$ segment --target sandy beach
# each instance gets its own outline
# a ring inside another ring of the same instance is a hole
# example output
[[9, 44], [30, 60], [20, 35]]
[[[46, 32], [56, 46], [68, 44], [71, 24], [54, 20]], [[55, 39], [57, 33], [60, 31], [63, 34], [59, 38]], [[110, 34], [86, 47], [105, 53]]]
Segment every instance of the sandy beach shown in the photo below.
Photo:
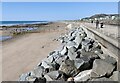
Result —
[[49, 28], [49, 30], [47, 29], [38, 33], [34, 33], [26, 34], [14, 39], [8, 40], [4, 42], [3, 41], [3, 46], [2, 50], [3, 54], [2, 59], [3, 60], [2, 65], [2, 80], [5, 81], [14, 81], [18, 80], [19, 76], [23, 73], [25, 73], [31, 70], [43, 59], [48, 55], [48, 53], [58, 48], [60, 44], [60, 42], [53, 39], [57, 39], [60, 35], [65, 33], [67, 31], [65, 30], [66, 24], [60, 23], [54, 23], [52, 24], [51, 24], [43, 26], [45, 28]]

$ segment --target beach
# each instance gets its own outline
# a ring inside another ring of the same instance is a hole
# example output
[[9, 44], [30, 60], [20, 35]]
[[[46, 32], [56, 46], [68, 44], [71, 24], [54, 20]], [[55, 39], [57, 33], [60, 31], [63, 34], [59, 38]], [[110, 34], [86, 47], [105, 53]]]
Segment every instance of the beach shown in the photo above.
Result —
[[11, 1], [3, 1], [1, 10], [0, 29], [0, 55], [1, 53], [0, 62], [1, 67], [0, 70], [0, 80], [3, 83], [9, 82], [14, 83], [12, 82], [43, 83], [64, 82], [71, 83], [75, 83], [84, 81], [89, 82], [106, 82], [108, 81], [113, 83], [113, 81], [120, 81], [120, 64], [119, 60], [120, 44], [119, 42], [120, 38], [119, 30], [120, 22], [119, 23], [120, 18], [118, 12], [118, 2], [109, 3], [109, 2], [79, 2], [73, 2], [72, 4], [70, 0], [63, 2], [60, 1], [56, 2], [47, 2], [35, 1], [33, 2], [28, 0], [23, 2], [19, 1], [17, 2]]
[[66, 31], [65, 26], [66, 28], [66, 24], [62, 23], [53, 23], [40, 27], [43, 28], [47, 28], [42, 31], [35, 33], [28, 33], [24, 35], [23, 35], [17, 37], [3, 42], [2, 53], [3, 51], [2, 58], [2, 80], [5, 81], [17, 81], [22, 73], [29, 72], [27, 71], [33, 70], [34, 67], [46, 57], [52, 51], [56, 49], [60, 46], [60, 42], [55, 40], [56, 39], [62, 34], [64, 34]]
[[[68, 32], [68, 28], [69, 30], [76, 27], [80, 27], [81, 25], [85, 25], [89, 27], [94, 30], [95, 30], [94, 26], [91, 25], [91, 26], [86, 23], [78, 22], [66, 22], [62, 21], [64, 22], [56, 22], [44, 25], [41, 26], [37, 28], [37, 30], [28, 32], [23, 34], [19, 34], [12, 38], [5, 41], [3, 41], [2, 46], [2, 80], [5, 81], [17, 81], [22, 74], [27, 72], [30, 71], [34, 70], [39, 63], [48, 56], [49, 53], [55, 50], [60, 48], [63, 45], [58, 40], [60, 36], [60, 35], [64, 35]], [[103, 29], [107, 30], [105, 31], [111, 30], [109, 33], [109, 34], [113, 34], [111, 33], [112, 29], [108, 29], [107, 27]], [[104, 50], [102, 46], [102, 51], [103, 49], [106, 54], [112, 54], [107, 51]], [[100, 29], [96, 31], [100, 31], [102, 29]], [[8, 32], [7, 33], [8, 35]]]

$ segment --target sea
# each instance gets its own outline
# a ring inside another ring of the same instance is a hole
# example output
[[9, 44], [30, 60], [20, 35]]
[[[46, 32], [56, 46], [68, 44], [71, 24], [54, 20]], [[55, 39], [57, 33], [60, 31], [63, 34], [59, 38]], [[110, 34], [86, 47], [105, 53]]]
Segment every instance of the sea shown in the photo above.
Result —
[[0, 25], [3, 26], [18, 25], [25, 24], [30, 24], [43, 23], [48, 23], [48, 21], [0, 21]]
[[[35, 24], [40, 23], [38, 24], [48, 23], [48, 21], [0, 21], [0, 26], [5, 26], [18, 25], [31, 24]], [[5, 41], [3, 40], [11, 39], [13, 37], [11, 36], [6, 36], [0, 35], [0, 41]], [[30, 30], [35, 30], [37, 28], [33, 28], [29, 27], [30, 28], [24, 28], [29, 31]], [[2, 28], [3, 27], [0, 28], [1, 30]]]

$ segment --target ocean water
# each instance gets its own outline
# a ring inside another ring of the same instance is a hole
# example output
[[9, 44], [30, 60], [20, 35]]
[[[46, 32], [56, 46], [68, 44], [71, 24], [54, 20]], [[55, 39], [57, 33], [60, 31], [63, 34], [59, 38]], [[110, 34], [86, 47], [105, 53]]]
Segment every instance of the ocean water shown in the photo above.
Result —
[[[31, 24], [42, 23], [40, 24], [44, 23], [48, 23], [48, 21], [0, 21], [0, 26], [5, 26], [16, 25], [27, 24]], [[0, 41], [5, 41], [3, 40], [11, 39], [13, 37], [11, 36], [5, 36], [1, 35], [0, 37]], [[33, 28], [30, 27], [26, 28], [21, 28], [25, 30], [23, 31], [30, 31], [38, 29], [35, 27]], [[18, 30], [19, 30], [19, 29], [18, 28]]]
[[3, 40], [11, 39], [13, 37], [11, 36], [0, 36], [0, 41], [5, 41]]
[[41, 23], [48, 23], [48, 21], [0, 21], [0, 25], [4, 26], [4, 25], [8, 26], [11, 25], [17, 25], [24, 24], [28, 24]]

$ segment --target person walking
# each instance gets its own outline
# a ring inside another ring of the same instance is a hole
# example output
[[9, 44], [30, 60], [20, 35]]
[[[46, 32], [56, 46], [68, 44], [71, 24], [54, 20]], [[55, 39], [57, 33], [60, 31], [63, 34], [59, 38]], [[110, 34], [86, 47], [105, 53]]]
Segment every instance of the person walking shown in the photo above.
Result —
[[96, 20], [96, 29], [99, 28], [99, 22], [100, 21]]
[[100, 28], [103, 28], [103, 22], [100, 23]]
[[91, 23], [93, 23], [93, 20], [91, 20]]

